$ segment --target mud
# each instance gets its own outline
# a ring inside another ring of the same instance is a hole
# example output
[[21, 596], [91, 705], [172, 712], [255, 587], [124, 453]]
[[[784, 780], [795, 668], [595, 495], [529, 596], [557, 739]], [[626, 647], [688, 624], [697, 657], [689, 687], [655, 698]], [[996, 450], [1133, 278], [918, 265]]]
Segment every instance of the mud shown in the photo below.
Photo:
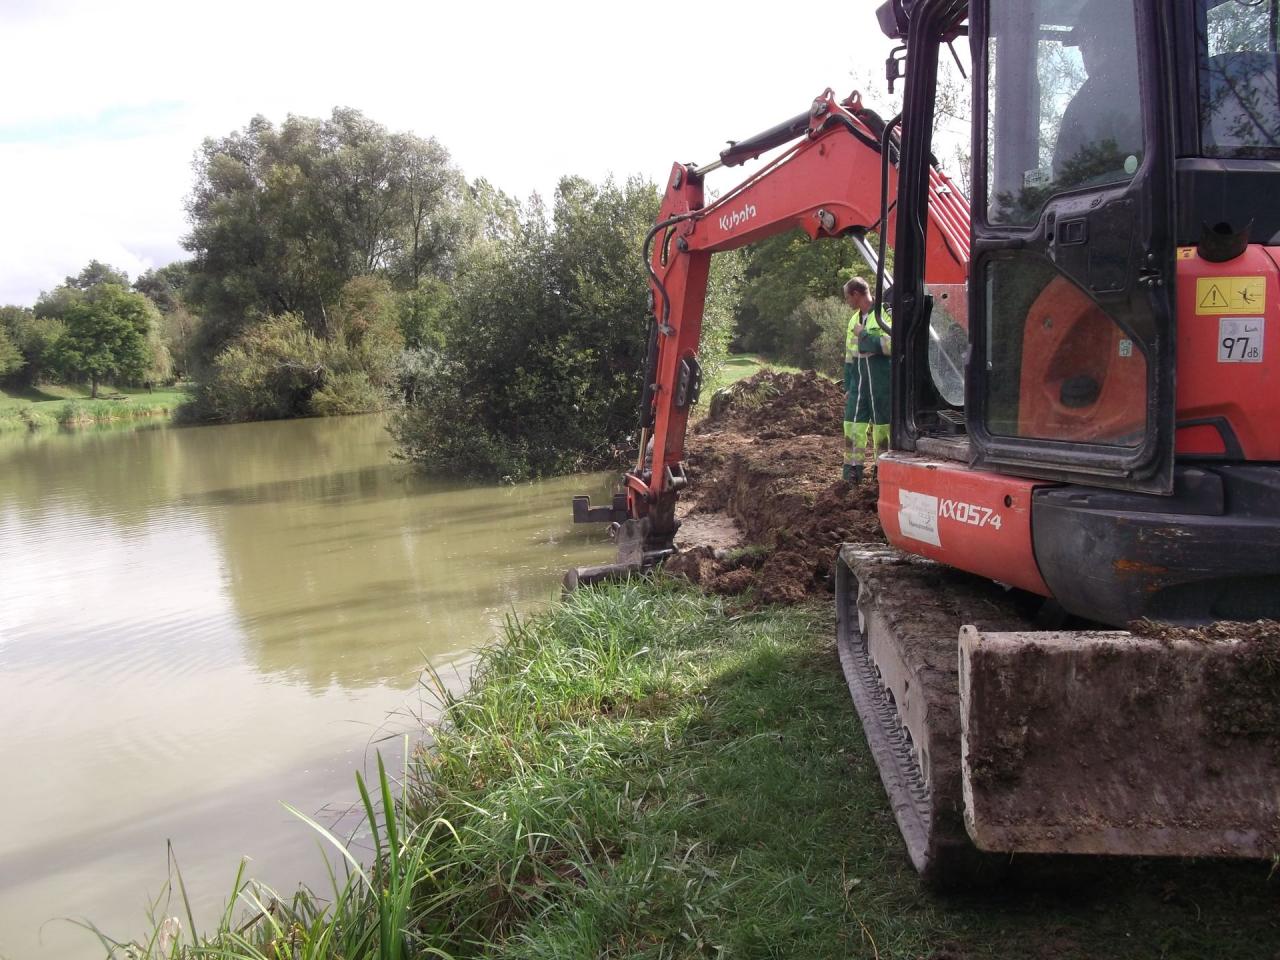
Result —
[[1168, 642], [1179, 640], [1208, 644], [1230, 643], [1227, 654], [1211, 661], [1206, 668], [1205, 682], [1209, 695], [1207, 709], [1210, 729], [1221, 746], [1237, 738], [1260, 741], [1273, 745], [1273, 758], [1280, 764], [1280, 621], [1222, 621], [1198, 627], [1185, 627], [1144, 620], [1129, 625], [1134, 634]]
[[684, 544], [686, 528], [716, 529], [715, 518], [735, 520], [743, 545], [703, 542], [691, 535], [692, 546], [666, 562], [666, 570], [687, 577], [710, 591], [727, 594], [747, 593], [763, 603], [792, 603], [832, 592], [835, 555], [841, 542], [884, 542], [876, 512], [877, 489], [872, 466], [862, 485], [840, 480], [844, 444], [842, 430], [844, 395], [837, 384], [813, 373], [782, 374], [765, 371], [739, 383], [715, 399], [714, 412], [693, 429], [685, 444], [691, 484], [681, 506], [683, 522], [679, 543]]

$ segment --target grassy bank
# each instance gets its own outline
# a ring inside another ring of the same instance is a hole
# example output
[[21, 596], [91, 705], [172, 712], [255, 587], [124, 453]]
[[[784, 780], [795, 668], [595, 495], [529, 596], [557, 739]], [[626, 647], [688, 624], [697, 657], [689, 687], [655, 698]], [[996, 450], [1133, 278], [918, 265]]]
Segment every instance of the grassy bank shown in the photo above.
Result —
[[774, 362], [755, 354], [732, 354], [724, 361], [719, 374], [714, 382], [710, 391], [704, 390], [704, 396], [708, 396], [716, 390], [724, 388], [763, 370], [794, 373], [799, 372], [798, 368]]
[[172, 388], [150, 392], [139, 388], [118, 388], [104, 385], [99, 388], [99, 399], [92, 398], [88, 386], [66, 385], [43, 385], [23, 390], [0, 390], [0, 432], [45, 429], [171, 416], [190, 397], [186, 390]]
[[942, 898], [923, 892], [905, 858], [837, 664], [829, 605], [746, 611], [662, 581], [583, 591], [527, 623], [511, 626], [504, 641], [483, 657], [474, 689], [447, 704], [433, 751], [420, 753], [401, 804], [385, 782], [365, 794], [368, 811], [396, 810], [377, 819], [378, 863], [321, 901], [305, 895], [252, 917], [268, 900], [250, 884], [242, 888], [241, 907], [199, 950], [178, 948], [183, 956], [352, 957], [433, 956], [551, 958], [607, 957], [1126, 958], [1273, 958], [1280, 947], [1280, 885], [1263, 865], [1112, 863], [1064, 892], [1024, 881], [994, 894]]

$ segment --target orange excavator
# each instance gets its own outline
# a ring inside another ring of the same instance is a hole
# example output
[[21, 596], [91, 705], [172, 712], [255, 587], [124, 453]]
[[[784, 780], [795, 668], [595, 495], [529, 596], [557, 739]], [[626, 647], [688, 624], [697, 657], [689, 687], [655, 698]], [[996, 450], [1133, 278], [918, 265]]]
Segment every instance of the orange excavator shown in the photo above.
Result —
[[[854, 96], [838, 102], [828, 90], [803, 114], [726, 149], [714, 165], [675, 164], [645, 254], [653, 306], [637, 462], [609, 507], [575, 499], [574, 520], [613, 523], [620, 563], [569, 572], [571, 585], [659, 562], [673, 550], [687, 420], [702, 385], [697, 355], [710, 256], [792, 228], [854, 244], [877, 275], [876, 296], [891, 305], [893, 390], [890, 452], [878, 457], [879, 518], [889, 544], [844, 544], [835, 570], [841, 665], [913, 864], [932, 883], [959, 883], [1023, 853], [1267, 857], [1280, 855], [1280, 628], [1261, 622], [1280, 619], [1280, 155], [1280, 0], [889, 0], [876, 12], [884, 33], [902, 42], [887, 62], [890, 82], [905, 80], [903, 113], [885, 123]], [[932, 160], [933, 109], [943, 54], [967, 37], [972, 58], [972, 207]], [[787, 148], [744, 182], [708, 204], [704, 176], [783, 146]], [[892, 283], [885, 273], [885, 244], [894, 248]]]

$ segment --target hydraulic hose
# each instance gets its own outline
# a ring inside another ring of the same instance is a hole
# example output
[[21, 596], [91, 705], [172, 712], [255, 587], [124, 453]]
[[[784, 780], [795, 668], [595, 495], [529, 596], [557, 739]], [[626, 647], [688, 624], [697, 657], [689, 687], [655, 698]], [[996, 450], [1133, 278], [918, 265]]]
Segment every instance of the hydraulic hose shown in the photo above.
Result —
[[654, 303], [653, 322], [650, 327], [644, 372], [644, 379], [640, 404], [640, 420], [641, 428], [637, 472], [642, 469], [649, 431], [653, 425], [654, 419], [652, 408], [659, 348], [659, 336], [663, 328], [667, 327], [670, 314], [670, 298], [664, 284], [652, 265], [652, 243], [655, 236], [674, 225], [694, 217], [695, 212], [678, 215], [657, 223], [647, 234], [643, 244], [642, 255], [647, 273], [661, 300], [661, 312]]
[[884, 292], [885, 270], [885, 262], [887, 247], [887, 224], [889, 209], [888, 192], [888, 178], [892, 143], [891, 139], [894, 128], [901, 124], [903, 114], [899, 113], [884, 126], [881, 142], [881, 196], [878, 244], [878, 258], [876, 281], [875, 308], [879, 310], [880, 323], [892, 330], [892, 320], [886, 322], [882, 301]]

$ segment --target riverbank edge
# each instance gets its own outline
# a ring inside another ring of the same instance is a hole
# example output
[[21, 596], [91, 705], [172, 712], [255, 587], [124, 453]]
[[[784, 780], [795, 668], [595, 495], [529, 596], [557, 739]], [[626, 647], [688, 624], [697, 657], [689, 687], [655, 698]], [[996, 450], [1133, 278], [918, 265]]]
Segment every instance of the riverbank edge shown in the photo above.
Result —
[[272, 895], [237, 876], [238, 897], [218, 930], [172, 955], [281, 956], [703, 957], [1056, 958], [1274, 957], [1280, 938], [1277, 887], [1264, 865], [1115, 862], [1091, 870], [1086, 882], [1052, 887], [1023, 882], [984, 896], [938, 898], [923, 891], [908, 865], [837, 664], [830, 604], [752, 609], [659, 577], [581, 590], [526, 621], [510, 621], [501, 641], [481, 654], [471, 688], [456, 698], [440, 692], [441, 720], [429, 728], [431, 748], [416, 751], [399, 792], [389, 777], [360, 788], [373, 829], [364, 871], [356, 855], [329, 895], [306, 891], [272, 904]]
[[171, 421], [176, 418], [179, 408], [190, 399], [186, 393], [167, 392], [153, 397], [146, 394], [129, 394], [127, 400], [111, 399], [71, 398], [55, 402], [32, 403], [0, 409], [0, 433], [28, 432], [89, 426], [100, 424], [131, 422], [152, 422], [161, 417]]

